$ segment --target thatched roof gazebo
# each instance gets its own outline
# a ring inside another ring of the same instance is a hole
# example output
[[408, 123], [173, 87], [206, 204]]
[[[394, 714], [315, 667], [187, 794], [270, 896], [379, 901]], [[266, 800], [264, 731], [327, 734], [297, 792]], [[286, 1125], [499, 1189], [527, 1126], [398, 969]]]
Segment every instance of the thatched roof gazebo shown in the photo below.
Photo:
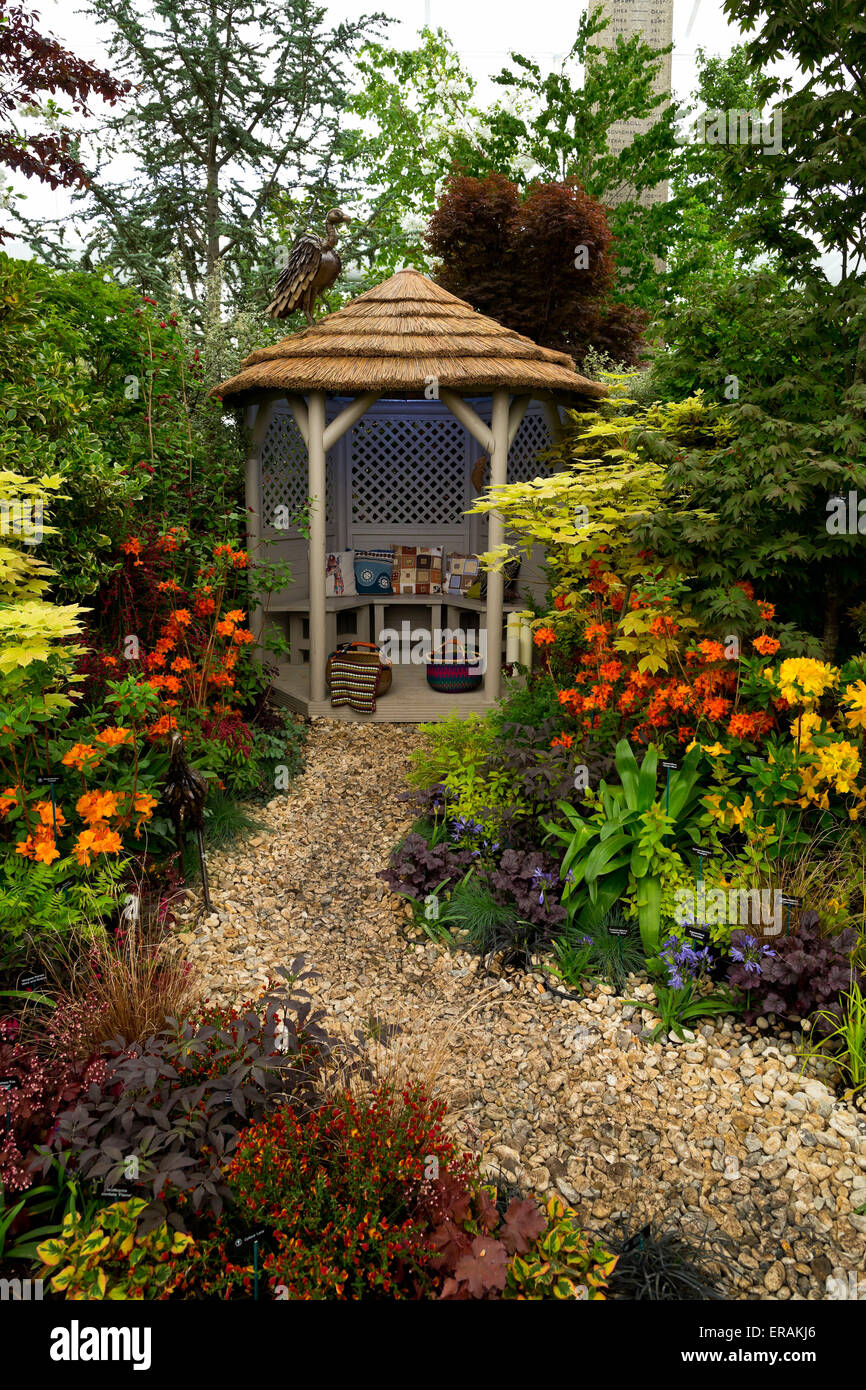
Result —
[[[229, 408], [246, 408], [250, 442], [246, 475], [249, 544], [253, 564], [259, 556], [263, 532], [260, 460], [264, 439], [278, 402], [286, 401], [308, 452], [309, 538], [309, 713], [326, 713], [325, 466], [326, 455], [382, 397], [410, 402], [441, 402], [489, 456], [491, 485], [506, 483], [508, 453], [532, 397], [542, 402], [552, 434], [560, 429], [557, 401], [574, 406], [606, 395], [604, 387], [579, 375], [569, 355], [546, 349], [478, 312], [415, 270], [408, 267], [315, 324], [249, 355], [238, 374], [218, 386], [213, 393]], [[503, 576], [491, 572], [487, 582], [486, 630], [495, 639], [485, 677], [484, 700], [489, 704], [498, 697], [503, 606]], [[502, 519], [491, 513], [488, 534], [489, 549], [503, 543]], [[493, 397], [489, 426], [465, 397]], [[353, 397], [329, 423], [326, 416], [326, 397]], [[423, 404], [405, 408], [424, 412]]]

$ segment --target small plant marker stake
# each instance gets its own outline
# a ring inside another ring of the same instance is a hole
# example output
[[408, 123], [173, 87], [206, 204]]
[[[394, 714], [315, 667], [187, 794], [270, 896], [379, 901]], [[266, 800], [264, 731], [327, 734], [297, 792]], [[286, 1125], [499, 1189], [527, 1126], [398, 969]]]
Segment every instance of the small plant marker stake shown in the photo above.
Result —
[[257, 1238], [253, 1243], [254, 1275], [254, 1301], [258, 1301], [259, 1295], [259, 1277], [258, 1254], [259, 1245]]
[[52, 811], [53, 830], [54, 838], [57, 839], [57, 833], [56, 810], [54, 794], [54, 784], [61, 779], [57, 776], [46, 776], [39, 779], [39, 784], [48, 785], [49, 789]]
[[[676, 769], [677, 763], [667, 760], [662, 763], [666, 771], [665, 801], [665, 816], [669, 817], [669, 795], [670, 789], [671, 771]], [[670, 837], [667, 833], [664, 838], [664, 842], [666, 845]]]
[[614, 936], [617, 942], [618, 956], [622, 974], [624, 974], [623, 943], [623, 936], [627, 934], [627, 928], [619, 927], [608, 927], [608, 934]]

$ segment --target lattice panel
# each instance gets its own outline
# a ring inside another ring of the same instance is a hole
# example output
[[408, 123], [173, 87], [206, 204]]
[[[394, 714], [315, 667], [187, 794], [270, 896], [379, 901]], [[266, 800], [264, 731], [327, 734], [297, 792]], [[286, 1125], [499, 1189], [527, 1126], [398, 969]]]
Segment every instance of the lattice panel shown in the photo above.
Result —
[[539, 462], [539, 454], [550, 447], [550, 437], [544, 414], [527, 412], [516, 435], [509, 454], [508, 473], [508, 482], [526, 482], [540, 476], [545, 478], [550, 472], [550, 465]]
[[[280, 506], [288, 507], [290, 517], [295, 516], [306, 503], [308, 495], [308, 465], [306, 448], [292, 415], [275, 414], [266, 432], [261, 455], [261, 474], [263, 522], [266, 527], [273, 527], [275, 509]], [[330, 454], [326, 460], [326, 511], [328, 523], [334, 518], [334, 471]]]
[[364, 526], [389, 525], [411, 527], [461, 525], [465, 503], [466, 473], [466, 436], [461, 425], [451, 416], [440, 413], [423, 417], [410, 418], [366, 416], [354, 429], [352, 439], [352, 524]]

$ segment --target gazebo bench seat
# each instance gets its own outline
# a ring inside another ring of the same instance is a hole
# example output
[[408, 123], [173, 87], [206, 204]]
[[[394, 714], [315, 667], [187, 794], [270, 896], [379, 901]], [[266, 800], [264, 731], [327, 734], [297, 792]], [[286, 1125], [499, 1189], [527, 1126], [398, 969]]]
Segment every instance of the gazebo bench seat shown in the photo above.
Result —
[[[389, 619], [389, 609], [429, 609], [432, 633], [462, 628], [461, 614], [473, 614], [483, 618], [486, 606], [484, 600], [448, 593], [428, 595], [391, 593], [378, 595], [327, 596], [325, 600], [326, 644], [328, 651], [334, 650], [340, 641], [370, 641], [379, 639], [383, 631], [395, 625]], [[269, 618], [283, 628], [290, 645], [289, 663], [293, 665], [308, 663], [310, 646], [308, 596], [277, 600], [269, 605]], [[503, 603], [504, 614], [524, 611], [527, 603], [519, 600]]]

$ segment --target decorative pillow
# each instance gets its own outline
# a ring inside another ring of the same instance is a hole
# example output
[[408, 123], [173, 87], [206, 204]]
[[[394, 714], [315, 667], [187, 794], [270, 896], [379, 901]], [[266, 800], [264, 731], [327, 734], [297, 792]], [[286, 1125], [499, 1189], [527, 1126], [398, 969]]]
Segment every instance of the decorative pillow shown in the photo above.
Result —
[[394, 560], [394, 552], [390, 550], [359, 549], [355, 551], [354, 566], [354, 576], [357, 594], [388, 594], [392, 592], [392, 571]]
[[393, 593], [427, 595], [442, 593], [442, 575], [443, 547], [420, 547], [395, 545], [392, 577]]
[[480, 572], [480, 563], [477, 555], [452, 553], [448, 557], [444, 591], [448, 593], [464, 595], [471, 585], [478, 579]]
[[356, 592], [353, 562], [353, 553], [349, 550], [326, 554], [325, 596], [355, 596]]

